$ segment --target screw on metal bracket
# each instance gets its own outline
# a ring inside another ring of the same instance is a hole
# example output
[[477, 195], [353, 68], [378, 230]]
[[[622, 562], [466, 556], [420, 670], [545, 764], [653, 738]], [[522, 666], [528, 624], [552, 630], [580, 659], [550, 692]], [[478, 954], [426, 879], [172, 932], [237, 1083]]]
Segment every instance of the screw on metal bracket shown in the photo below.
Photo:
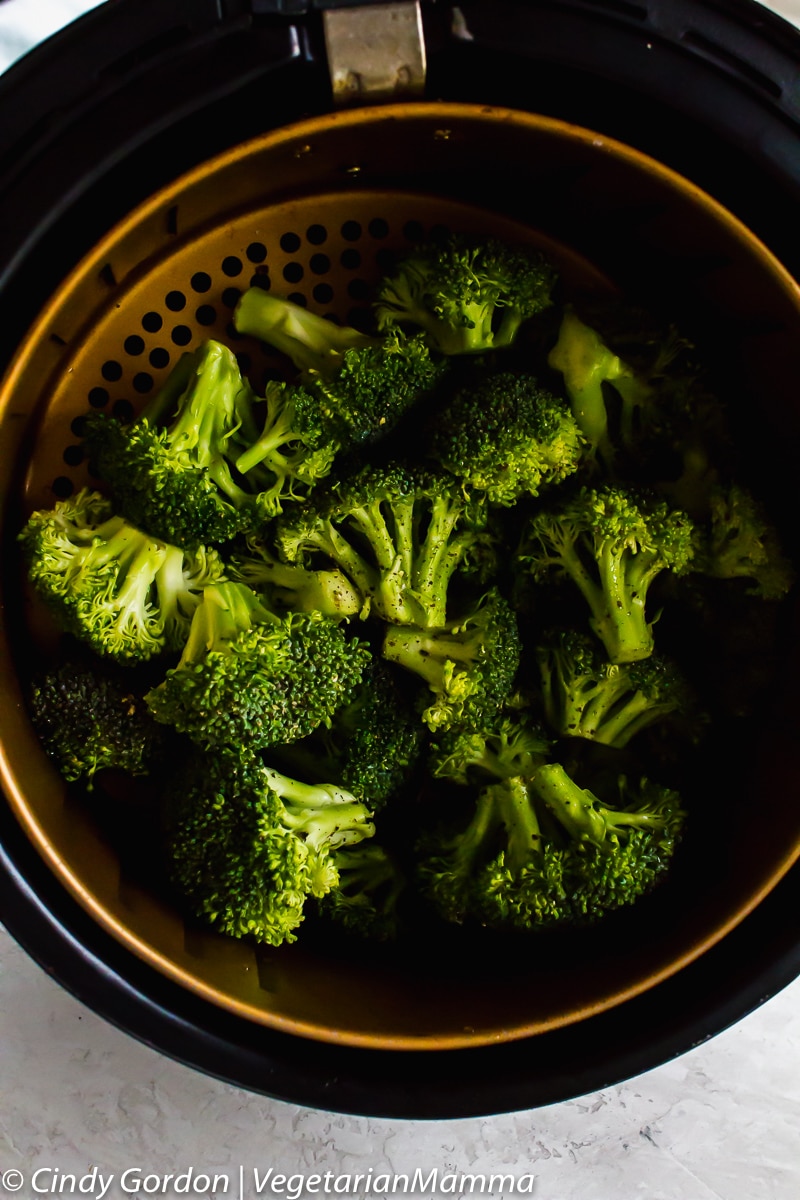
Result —
[[395, 3], [385, 3], [324, 11], [323, 18], [326, 48], [334, 98], [337, 104], [366, 104], [422, 94], [425, 86], [426, 56], [419, 0], [401, 0]]

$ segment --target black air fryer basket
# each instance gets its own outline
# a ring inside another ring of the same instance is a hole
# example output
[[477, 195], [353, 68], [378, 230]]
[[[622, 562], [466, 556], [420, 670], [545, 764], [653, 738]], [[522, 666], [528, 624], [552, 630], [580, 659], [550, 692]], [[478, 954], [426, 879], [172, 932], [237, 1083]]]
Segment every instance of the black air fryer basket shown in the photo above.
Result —
[[[330, 30], [343, 9], [360, 10], [377, 21], [414, 6], [350, 4], [327, 0], [109, 0], [19, 61], [0, 81], [0, 374], [6, 368], [34, 319], [74, 266], [132, 209], [183, 173], [252, 137], [334, 111], [342, 103], [379, 104], [398, 97], [384, 92], [359, 95], [355, 74], [340, 88]], [[535, 1107], [609, 1085], [668, 1060], [732, 1024], [793, 979], [800, 970], [800, 868], [795, 866], [751, 913], [706, 952], [651, 989], [592, 1017], [521, 1040], [464, 1049], [388, 1051], [307, 1039], [255, 1024], [192, 993], [133, 953], [92, 918], [51, 872], [5, 803], [0, 803], [0, 918], [40, 965], [89, 1006], [146, 1043], [211, 1075], [274, 1097], [344, 1112], [415, 1118], [460, 1117]], [[751, 0], [466, 0], [458, 5], [420, 0], [427, 78], [399, 78], [419, 99], [512, 109], [575, 124], [631, 146], [691, 180], [743, 222], [795, 278], [800, 278], [800, 32]], [[481, 180], [471, 200], [482, 203]]]

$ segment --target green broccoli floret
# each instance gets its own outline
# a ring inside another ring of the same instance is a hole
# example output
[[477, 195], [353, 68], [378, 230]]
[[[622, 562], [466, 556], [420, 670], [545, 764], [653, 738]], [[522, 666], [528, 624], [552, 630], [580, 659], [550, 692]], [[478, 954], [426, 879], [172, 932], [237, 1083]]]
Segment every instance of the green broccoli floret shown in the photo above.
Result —
[[479, 790], [467, 826], [428, 834], [420, 846], [420, 887], [447, 921], [461, 922], [471, 916], [485, 924], [531, 930], [556, 924], [582, 924], [594, 921], [612, 909], [633, 904], [665, 876], [685, 819], [677, 793], [646, 781], [631, 792], [623, 782], [622, 806], [603, 803], [594, 793], [578, 786], [560, 763], [545, 762], [527, 776], [504, 777]]
[[584, 738], [621, 749], [640, 731], [667, 718], [683, 719], [685, 726], [696, 733], [703, 724], [693, 692], [674, 663], [655, 652], [644, 660], [616, 665], [609, 663], [595, 639], [571, 630], [550, 631], [538, 644], [536, 654], [540, 672], [541, 695], [545, 720], [558, 736]]
[[433, 732], [458, 725], [480, 730], [487, 727], [511, 693], [519, 665], [521, 649], [519, 629], [514, 611], [497, 589], [492, 587], [461, 620], [445, 627], [423, 629], [410, 626], [390, 626], [385, 633], [382, 651], [384, 658], [419, 676], [427, 685], [434, 698], [422, 710], [422, 719]]
[[171, 880], [192, 912], [221, 933], [237, 938], [247, 938], [274, 946], [294, 942], [309, 897], [322, 897], [339, 883], [333, 852], [372, 836], [374, 829], [368, 809], [343, 789], [329, 784], [310, 785], [283, 775], [246, 753], [229, 757], [197, 756], [182, 776], [172, 782], [165, 812], [167, 869]]
[[309, 737], [276, 751], [280, 763], [313, 779], [329, 779], [341, 784], [375, 812], [393, 797], [410, 777], [424, 749], [425, 733], [416, 709], [386, 663], [378, 659], [372, 661], [349, 700], [333, 716], [329, 727], [320, 726]]
[[794, 569], [782, 550], [778, 533], [762, 506], [747, 489], [735, 484], [727, 486], [718, 485], [712, 490], [710, 500], [710, 516], [707, 527], [701, 531], [698, 550], [692, 569], [720, 579], [742, 578], [752, 582], [748, 593], [767, 599], [780, 599], [791, 589], [795, 578]]
[[238, 332], [253, 336], [287, 354], [300, 373], [298, 382], [310, 393], [326, 433], [336, 437], [341, 447], [362, 445], [386, 436], [420, 397], [432, 389], [443, 372], [443, 365], [433, 360], [422, 336], [410, 337], [397, 333], [382, 337], [372, 337], [319, 316], [291, 301], [254, 288], [244, 291], [233, 316]]
[[282, 559], [307, 567], [319, 559], [335, 565], [363, 596], [362, 615], [374, 614], [394, 624], [413, 624], [426, 628], [445, 624], [449, 584], [456, 569], [468, 565], [485, 538], [486, 505], [467, 499], [452, 476], [411, 472], [394, 464], [386, 466], [368, 466], [278, 520], [274, 534]]
[[[529, 782], [527, 804], [518, 789], [510, 804], [502, 801], [506, 845], [481, 876], [481, 914], [487, 923], [511, 924], [524, 929], [565, 919], [576, 924], [591, 924], [616, 908], [634, 904], [665, 878], [686, 819], [678, 792], [645, 779], [634, 788], [621, 779], [619, 805], [606, 804], [586, 788], [579, 787], [560, 763], [545, 763]], [[537, 844], [535, 830], [541, 830], [542, 844]], [[523, 843], [527, 833], [530, 837], [528, 854]], [[551, 881], [560, 876], [557, 888], [551, 889]]]
[[519, 714], [496, 716], [488, 729], [482, 730], [460, 726], [440, 731], [430, 746], [429, 764], [433, 777], [447, 779], [460, 784], [491, 782], [516, 776], [528, 776], [551, 755], [553, 740], [538, 723], [521, 720]]
[[100, 660], [87, 661], [73, 655], [66, 659], [37, 673], [30, 684], [30, 706], [32, 722], [46, 752], [67, 782], [84, 779], [91, 790], [96, 772], [116, 768], [132, 776], [148, 775], [152, 769], [161, 765], [165, 749], [165, 729], [154, 721], [139, 691], [132, 686], [129, 672]]
[[353, 846], [347, 846], [333, 853], [333, 860], [338, 876], [338, 883], [323, 896], [319, 903], [319, 912], [351, 933], [377, 941], [386, 941], [397, 937], [399, 918], [399, 902], [407, 886], [406, 876], [395, 858], [383, 846], [370, 842]]
[[254, 487], [257, 492], [255, 503], [260, 516], [268, 519], [281, 512], [286, 502], [303, 498], [319, 481], [328, 475], [341, 445], [339, 438], [321, 410], [318, 398], [302, 388], [284, 382], [268, 381], [264, 397], [254, 397], [254, 414], [262, 403], [266, 406], [262, 425], [254, 441], [250, 429], [241, 429], [234, 433], [228, 447], [228, 454], [237, 472], [244, 476], [246, 485]]
[[521, 323], [548, 307], [557, 275], [552, 265], [536, 250], [506, 245], [495, 239], [450, 235], [443, 239], [419, 244], [380, 285], [375, 310], [379, 329], [410, 325], [422, 329], [432, 348], [448, 356], [469, 353], [481, 353], [510, 346], [515, 340]]
[[653, 650], [652, 620], [647, 617], [648, 591], [660, 572], [667, 570], [680, 574], [690, 569], [695, 549], [695, 527], [686, 514], [672, 509], [666, 502], [614, 486], [597, 489], [583, 488], [559, 506], [537, 512], [529, 521], [518, 560], [538, 581], [558, 571], [573, 581], [589, 604], [591, 629], [600, 638], [612, 663], [632, 662], [650, 655]]
[[224, 578], [222, 561], [214, 550], [200, 547], [191, 553], [147, 535], [115, 513], [111, 500], [86, 487], [74, 496], [58, 502], [53, 509], [34, 512], [19, 536], [30, 580], [63, 629], [92, 647], [99, 654], [123, 662], [137, 662], [182, 646], [205, 588]]
[[530, 374], [505, 371], [487, 375], [472, 385], [462, 387], [434, 422], [428, 450], [438, 462], [462, 480], [467, 488], [485, 492], [493, 504], [512, 506], [525, 494], [536, 496], [542, 488], [558, 483], [577, 470], [582, 460], [587, 444], [567, 404], [545, 388]]
[[275, 744], [295, 742], [323, 723], [328, 723], [336, 709], [346, 702], [370, 661], [369, 650], [356, 639], [348, 640], [339, 625], [316, 612], [276, 615], [246, 584], [230, 582], [207, 588], [192, 620], [188, 638], [177, 666], [168, 671], [164, 680], [145, 697], [156, 720], [173, 726], [204, 748], [237, 754], [244, 745], [252, 752]]
[[254, 395], [242, 376], [232, 351], [212, 339], [176, 366], [177, 382], [168, 379], [165, 389], [146, 405], [139, 417], [127, 425], [100, 412], [85, 418], [85, 438], [88, 454], [100, 478], [110, 486], [117, 510], [131, 522], [156, 537], [186, 548], [227, 541], [251, 522], [252, 489], [234, 474], [228, 456], [230, 438], [245, 429], [254, 442], [258, 432], [252, 413]]
[[317, 611], [332, 619], [339, 620], [359, 614], [365, 599], [342, 571], [335, 567], [328, 569], [310, 569], [297, 564], [283, 562], [270, 551], [263, 538], [250, 534], [244, 548], [233, 553], [229, 563], [229, 574], [231, 578], [247, 584], [256, 592], [263, 592], [269, 606], [281, 610], [312, 612]]

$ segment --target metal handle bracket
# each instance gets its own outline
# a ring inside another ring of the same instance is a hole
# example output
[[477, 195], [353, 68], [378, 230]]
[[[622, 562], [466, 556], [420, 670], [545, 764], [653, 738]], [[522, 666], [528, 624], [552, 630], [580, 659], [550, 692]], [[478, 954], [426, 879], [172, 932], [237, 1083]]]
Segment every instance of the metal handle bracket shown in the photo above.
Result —
[[323, 12], [324, 35], [334, 99], [338, 105], [361, 104], [417, 96], [424, 92], [426, 73], [426, 56], [422, 20], [419, 0], [399, 0], [399, 2], [375, 4], [341, 9], [330, 9]]

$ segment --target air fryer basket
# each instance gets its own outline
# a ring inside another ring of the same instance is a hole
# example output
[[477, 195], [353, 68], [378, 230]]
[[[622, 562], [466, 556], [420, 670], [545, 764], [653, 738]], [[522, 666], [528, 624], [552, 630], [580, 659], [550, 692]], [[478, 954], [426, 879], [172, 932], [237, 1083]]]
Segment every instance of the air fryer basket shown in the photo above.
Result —
[[[537, 230], [565, 264], [576, 286], [615, 284], [680, 315], [717, 354], [736, 334], [730, 381], [739, 396], [766, 396], [759, 447], [766, 452], [779, 429], [786, 456], [757, 479], [777, 509], [786, 499], [797, 418], [787, 381], [797, 377], [797, 290], [790, 277], [714, 203], [670, 187], [669, 173], [623, 153], [621, 168], [610, 139], [511, 112], [420, 104], [335, 116], [282, 130], [205, 164], [116, 226], [53, 297], [23, 344], [10, 378], [17, 400], [8, 415], [4, 462], [31, 461], [20, 493], [6, 499], [7, 539], [25, 508], [74, 489], [84, 478], [76, 420], [88, 405], [135, 406], [157, 382], [180, 348], [206, 333], [226, 334], [235, 291], [251, 280], [300, 293], [319, 310], [351, 316], [386, 252], [432, 224], [480, 227], [486, 208], [500, 215], [499, 231]], [[287, 1050], [282, 1029], [325, 1037], [317, 1009], [296, 1009], [303, 992], [324, 993], [331, 1028], [345, 1028], [354, 992], [376, 987], [354, 961], [349, 985], [337, 993], [336, 968], [321, 976], [301, 964], [294, 987], [278, 958], [252, 963], [251, 986], [219, 1010], [219, 993], [231, 995], [231, 977], [248, 969], [237, 948], [213, 953], [170, 923], [133, 875], [119, 874], [77, 809], [60, 810], [64, 798], [31, 738], [21, 708], [13, 708], [6, 736], [7, 786], [12, 805], [72, 896], [48, 902], [52, 887], [9, 831], [8, 880], [24, 861], [32, 918], [68, 928], [82, 927], [82, 956], [118, 965], [119, 1020], [142, 978], [149, 1026], [166, 1030], [154, 1039], [168, 1052], [202, 1061], [175, 1029], [195, 1021], [209, 1069], [226, 1074], [213, 1048], [217, 1035], [250, 1048], [233, 1058], [247, 1085], [324, 1104], [325, 1084], [297, 1064], [305, 1050]], [[787, 803], [776, 839], [751, 853], [744, 817], [734, 837], [732, 858], [699, 878], [689, 857], [677, 889], [653, 909], [657, 927], [671, 932], [627, 974], [609, 940], [587, 948], [594, 971], [588, 991], [572, 983], [542, 1011], [525, 989], [499, 1018], [489, 989], [460, 1020], [469, 1029], [452, 1038], [452, 974], [431, 978], [428, 1005], [438, 1045], [468, 1045], [524, 1033], [546, 1063], [566, 1017], [580, 1046], [603, 1008], [649, 1003], [645, 989], [679, 987], [748, 925], [747, 913], [774, 885], [798, 853], [797, 821]], [[474, 1071], [484, 1078], [487, 1110], [571, 1094], [582, 1085], [552, 1067], [526, 1077], [493, 1050], [469, 1050]], [[410, 1066], [386, 1067], [396, 1086], [395, 1099], [376, 1098], [370, 1051], [346, 1059], [358, 1080], [347, 1099], [329, 1096], [334, 1106], [435, 1116], [404, 1079]], [[796, 792], [792, 724], [763, 750], [763, 788]], [[345, 1043], [422, 1045], [414, 1014], [387, 1029], [383, 1013], [366, 1033], [345, 1030]], [[637, 1048], [621, 1039], [615, 1061], [597, 1060], [597, 1082], [625, 1073]], [[681, 1040], [665, 1024], [662, 1035], [637, 1053], [662, 1055]], [[257, 1017], [267, 995], [271, 1006], [266, 1032], [233, 1032]], [[444, 1086], [438, 1093], [447, 1113], [463, 1111], [470, 1102]], [[18, 706], [20, 673], [11, 659], [4, 683]], [[707, 924], [695, 924], [694, 902], [712, 890]], [[145, 948], [154, 922], [166, 936], [155, 957]], [[321, 1070], [337, 1076], [336, 1046], [328, 1046]], [[33, 408], [39, 420], [15, 432], [17, 415]], [[449, 1052], [455, 1081], [463, 1070], [463, 1051]], [[737, 777], [736, 765], [726, 760], [718, 787]], [[87, 931], [80, 909], [88, 910], [102, 927]], [[247, 1061], [256, 1041], [261, 1063]], [[8, 610], [11, 632], [22, 615]], [[637, 933], [635, 920], [616, 932]], [[501, 1060], [507, 1090], [497, 1083]]]

